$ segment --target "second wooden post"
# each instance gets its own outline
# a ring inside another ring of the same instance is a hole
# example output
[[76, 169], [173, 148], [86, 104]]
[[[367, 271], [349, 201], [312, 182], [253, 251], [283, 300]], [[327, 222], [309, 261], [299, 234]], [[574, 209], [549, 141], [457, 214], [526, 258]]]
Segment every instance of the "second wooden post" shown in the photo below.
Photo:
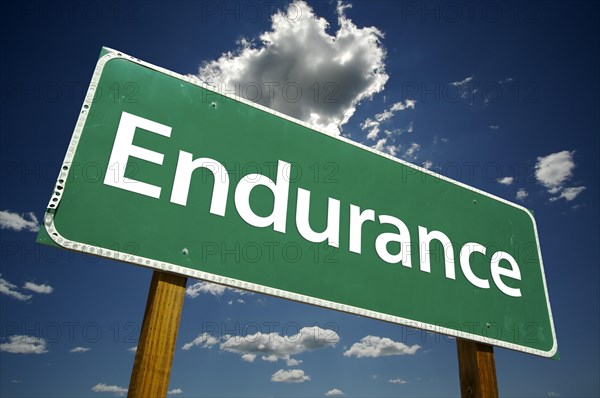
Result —
[[494, 356], [493, 347], [490, 345], [484, 344], [457, 338], [457, 345], [461, 394], [461, 398], [498, 398], [498, 391]]

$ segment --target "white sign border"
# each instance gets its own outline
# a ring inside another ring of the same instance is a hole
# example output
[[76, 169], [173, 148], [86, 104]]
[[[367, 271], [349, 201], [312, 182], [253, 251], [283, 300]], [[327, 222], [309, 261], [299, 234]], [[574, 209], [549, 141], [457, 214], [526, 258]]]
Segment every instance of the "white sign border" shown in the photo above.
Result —
[[[519, 205], [397, 158], [348, 139], [342, 136], [336, 136], [289, 116], [229, 93], [222, 92], [192, 76], [184, 76], [109, 48], [103, 47], [106, 54], [99, 58], [75, 127], [55, 188], [44, 217], [44, 225], [48, 234], [57, 245], [67, 249], [130, 263], [154, 269], [194, 278], [235, 288], [242, 289], [353, 314], [424, 330], [493, 345], [548, 358], [556, 354], [558, 347], [542, 259], [536, 222], [530, 211]], [[173, 264], [73, 241], [65, 238], [57, 230], [54, 224], [54, 212], [59, 206], [63, 191], [68, 179], [68, 175], [87, 117], [89, 113], [104, 66], [112, 59], [124, 59], [186, 82], [282, 118], [396, 162], [514, 207], [525, 212], [531, 218], [534, 229], [553, 341], [553, 345], [550, 351], [544, 351], [520, 345], [413, 320], [303, 295], [205, 272]]]

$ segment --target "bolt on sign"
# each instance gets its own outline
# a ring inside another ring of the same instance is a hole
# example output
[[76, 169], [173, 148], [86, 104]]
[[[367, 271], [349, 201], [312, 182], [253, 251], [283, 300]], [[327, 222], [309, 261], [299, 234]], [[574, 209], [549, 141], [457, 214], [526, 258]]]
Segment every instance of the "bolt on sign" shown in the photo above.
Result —
[[39, 242], [230, 286], [547, 357], [556, 354], [557, 346], [535, 221], [530, 211], [518, 205], [379, 152], [345, 138], [319, 131], [303, 122], [229, 94], [218, 92], [194, 77], [183, 76], [110, 49], [103, 49], [95, 70], [46, 213]]

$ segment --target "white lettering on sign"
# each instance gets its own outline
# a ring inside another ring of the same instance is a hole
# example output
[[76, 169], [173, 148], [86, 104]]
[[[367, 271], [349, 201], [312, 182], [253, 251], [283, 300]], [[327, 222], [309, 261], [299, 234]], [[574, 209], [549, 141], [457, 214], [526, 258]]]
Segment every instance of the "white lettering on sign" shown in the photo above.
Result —
[[169, 138], [171, 134], [171, 127], [125, 112], [123, 112], [121, 116], [109, 162], [108, 168], [116, 170], [116, 175], [112, 179], [108, 172], [104, 180], [104, 184], [159, 199], [161, 188], [157, 186], [125, 177], [125, 170], [130, 156], [157, 164], [162, 166], [164, 155], [148, 149], [133, 145], [133, 140], [136, 128], [140, 128]]
[[[234, 196], [235, 208], [242, 219], [251, 226], [262, 228], [272, 227], [276, 232], [286, 233], [287, 214], [291, 164], [279, 159], [275, 181], [261, 174], [248, 174], [236, 184]], [[123, 165], [132, 157], [151, 162], [162, 166], [164, 155], [132, 144], [136, 130], [140, 128], [170, 138], [171, 127], [137, 116], [122, 112], [109, 162], [109, 169], [121, 170], [113, 180], [107, 172], [103, 184], [158, 199], [162, 187], [124, 177], [125, 171]], [[194, 159], [191, 153], [180, 150], [171, 193], [170, 202], [186, 207], [193, 171], [199, 168], [209, 169], [214, 177], [210, 213], [224, 218], [230, 185], [229, 175], [225, 167], [217, 160], [201, 157]], [[311, 192], [298, 187], [295, 219], [297, 231], [309, 242], [326, 242], [331, 246], [339, 248], [341, 203], [338, 199], [328, 198], [326, 228], [318, 233], [309, 225]], [[385, 263], [398, 264], [412, 269], [411, 235], [409, 229], [403, 221], [390, 215], [380, 214], [377, 219], [380, 225], [389, 225], [398, 231], [380, 233], [373, 243], [377, 254]], [[447, 279], [456, 280], [454, 248], [449, 237], [442, 232], [418, 226], [419, 258], [421, 272], [431, 273], [430, 245], [433, 240], [437, 241], [443, 247], [445, 275]], [[496, 287], [504, 294], [513, 297], [522, 297], [521, 289], [507, 286], [504, 279], [521, 280], [519, 265], [511, 255], [503, 251], [497, 251], [492, 256], [489, 266], [492, 279]], [[472, 267], [472, 256], [486, 256], [486, 247], [476, 242], [469, 242], [460, 247], [459, 256], [460, 268], [466, 280], [474, 286], [483, 289], [490, 289], [490, 281], [476, 275]], [[362, 229], [365, 222], [376, 222], [376, 212], [372, 209], [362, 209], [358, 206], [350, 203], [349, 238], [349, 251], [360, 254], [362, 250]], [[273, 207], [269, 215], [261, 216], [254, 212], [250, 204], [250, 195], [256, 186], [263, 186], [273, 194]], [[503, 259], [509, 268], [500, 267]], [[391, 251], [390, 244], [401, 249]], [[475, 270], [480, 276], [482, 270]]]
[[[249, 224], [258, 227], [267, 227], [273, 225], [274, 230], [285, 234], [286, 227], [288, 198], [290, 175], [290, 164], [279, 159], [277, 171], [277, 183], [265, 176], [260, 174], [250, 174], [240, 180], [237, 185], [235, 193], [235, 206], [243, 220]], [[250, 192], [258, 185], [266, 186], [273, 194], [274, 200], [273, 209], [270, 215], [263, 217], [255, 214], [250, 205]]]
[[327, 226], [324, 232], [315, 232], [311, 227], [309, 222], [310, 206], [310, 191], [298, 187], [298, 194], [296, 216], [296, 224], [299, 232], [305, 239], [311, 242], [318, 243], [327, 240], [329, 245], [335, 247], [339, 247], [340, 201], [329, 197], [328, 199], [328, 207]]
[[217, 161], [209, 158], [200, 158], [193, 160], [193, 154], [184, 151], [180, 151], [170, 201], [179, 205], [186, 206], [193, 171], [198, 168], [205, 168], [209, 170], [213, 173], [214, 179], [213, 194], [211, 202], [210, 213], [221, 216], [225, 216], [226, 204], [229, 186], [229, 177], [224, 166]]

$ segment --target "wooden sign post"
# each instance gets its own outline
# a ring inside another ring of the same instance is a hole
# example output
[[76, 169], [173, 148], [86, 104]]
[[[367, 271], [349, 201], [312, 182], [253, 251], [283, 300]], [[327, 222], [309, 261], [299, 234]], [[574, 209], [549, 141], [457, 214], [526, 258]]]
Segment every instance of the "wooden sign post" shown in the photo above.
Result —
[[187, 280], [185, 277], [154, 270], [149, 292], [141, 331], [130, 381], [128, 393], [128, 398], [166, 397], [168, 389], [171, 366], [174, 353]]
[[461, 398], [498, 398], [498, 391], [493, 346], [463, 339], [457, 338], [457, 345], [461, 394]]

